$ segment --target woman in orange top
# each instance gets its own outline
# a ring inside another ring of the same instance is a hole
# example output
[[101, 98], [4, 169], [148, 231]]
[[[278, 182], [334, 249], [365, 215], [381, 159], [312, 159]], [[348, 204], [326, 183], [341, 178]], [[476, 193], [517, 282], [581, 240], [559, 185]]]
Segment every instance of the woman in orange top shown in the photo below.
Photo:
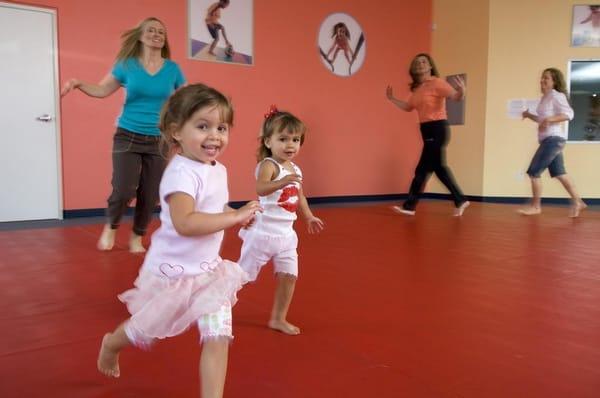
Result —
[[445, 161], [445, 150], [449, 137], [449, 131], [445, 106], [446, 97], [456, 100], [464, 99], [465, 93], [465, 83], [460, 77], [455, 78], [456, 89], [443, 79], [439, 78], [439, 74], [431, 57], [427, 54], [421, 53], [412, 60], [409, 71], [412, 79], [410, 86], [412, 94], [405, 102], [394, 97], [392, 87], [388, 85], [386, 93], [389, 100], [404, 111], [411, 111], [416, 109], [419, 117], [421, 134], [424, 142], [421, 156], [412, 181], [407, 199], [402, 206], [393, 206], [393, 210], [408, 215], [414, 215], [419, 198], [426, 182], [433, 172], [446, 187], [452, 196], [455, 204], [454, 216], [461, 216], [470, 203], [463, 194], [454, 180], [452, 174]]

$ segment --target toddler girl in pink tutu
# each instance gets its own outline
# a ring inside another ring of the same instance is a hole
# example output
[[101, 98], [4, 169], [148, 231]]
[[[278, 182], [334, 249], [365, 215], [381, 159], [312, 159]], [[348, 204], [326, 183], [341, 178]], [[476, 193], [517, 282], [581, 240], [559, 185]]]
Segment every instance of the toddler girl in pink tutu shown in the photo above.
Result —
[[226, 148], [233, 119], [233, 109], [228, 99], [219, 92], [200, 83], [179, 89], [167, 102], [162, 112], [160, 124], [162, 138], [176, 153], [169, 162], [160, 183], [161, 226], [152, 236], [151, 244], [133, 288], [118, 296], [126, 305], [132, 316], [103, 338], [97, 364], [99, 371], [108, 376], [120, 377], [118, 357], [121, 350], [129, 344], [147, 349], [154, 340], [181, 334], [194, 323], [199, 327], [203, 346], [200, 362], [201, 395], [205, 397], [221, 397], [224, 389], [229, 342], [232, 337], [231, 308], [236, 302], [236, 293], [247, 280], [247, 275], [237, 264], [220, 258], [219, 252], [225, 229], [237, 224], [246, 225], [252, 222], [255, 212], [262, 210], [257, 202], [250, 202], [236, 211], [228, 207], [227, 169], [216, 160]]

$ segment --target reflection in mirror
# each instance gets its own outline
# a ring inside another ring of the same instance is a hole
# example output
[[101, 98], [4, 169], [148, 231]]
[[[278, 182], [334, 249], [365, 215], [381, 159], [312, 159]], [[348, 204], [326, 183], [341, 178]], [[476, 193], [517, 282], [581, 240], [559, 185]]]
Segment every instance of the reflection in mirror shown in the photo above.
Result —
[[570, 66], [570, 101], [575, 113], [574, 119], [569, 124], [569, 141], [600, 141], [600, 60], [583, 60], [579, 61], [571, 61]]

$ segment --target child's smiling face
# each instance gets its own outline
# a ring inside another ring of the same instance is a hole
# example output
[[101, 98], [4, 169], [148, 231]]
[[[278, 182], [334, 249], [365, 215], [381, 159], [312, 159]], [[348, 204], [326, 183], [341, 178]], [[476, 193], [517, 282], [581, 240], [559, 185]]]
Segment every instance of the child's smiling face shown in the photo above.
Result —
[[210, 108], [203, 108], [195, 112], [187, 122], [179, 129], [173, 132], [173, 137], [179, 144], [181, 148], [181, 154], [189, 159], [208, 164], [213, 163], [225, 149], [227, 147], [229, 136], [229, 124], [222, 120], [220, 109], [216, 107]]

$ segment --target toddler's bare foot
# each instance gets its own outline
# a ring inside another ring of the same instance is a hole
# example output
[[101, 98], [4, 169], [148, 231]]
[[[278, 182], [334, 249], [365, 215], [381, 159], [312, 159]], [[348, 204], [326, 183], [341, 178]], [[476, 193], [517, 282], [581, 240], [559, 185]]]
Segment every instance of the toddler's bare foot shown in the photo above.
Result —
[[268, 324], [269, 328], [282, 332], [289, 335], [299, 335], [300, 333], [300, 329], [296, 326], [290, 323], [285, 320], [281, 321], [277, 320], [271, 320]]
[[97, 243], [97, 249], [103, 251], [107, 251], [112, 250], [115, 240], [116, 233], [116, 229], [112, 229], [110, 225], [106, 224], [103, 229], [100, 237]]
[[541, 208], [539, 207], [530, 206], [522, 209], [519, 209], [518, 212], [520, 214], [528, 216], [532, 215], [536, 215], [541, 213]]
[[580, 212], [584, 210], [587, 206], [583, 201], [579, 201], [571, 206], [571, 208], [569, 216], [571, 218], [577, 218], [580, 214]]
[[129, 243], [129, 251], [132, 253], [144, 253], [146, 250], [143, 245], [142, 242], [142, 236], [132, 233]]
[[97, 362], [97, 367], [100, 372], [106, 376], [118, 378], [120, 375], [119, 363], [118, 362], [119, 352], [112, 349], [108, 346], [107, 340], [110, 338], [111, 334], [107, 333], [103, 338]]

